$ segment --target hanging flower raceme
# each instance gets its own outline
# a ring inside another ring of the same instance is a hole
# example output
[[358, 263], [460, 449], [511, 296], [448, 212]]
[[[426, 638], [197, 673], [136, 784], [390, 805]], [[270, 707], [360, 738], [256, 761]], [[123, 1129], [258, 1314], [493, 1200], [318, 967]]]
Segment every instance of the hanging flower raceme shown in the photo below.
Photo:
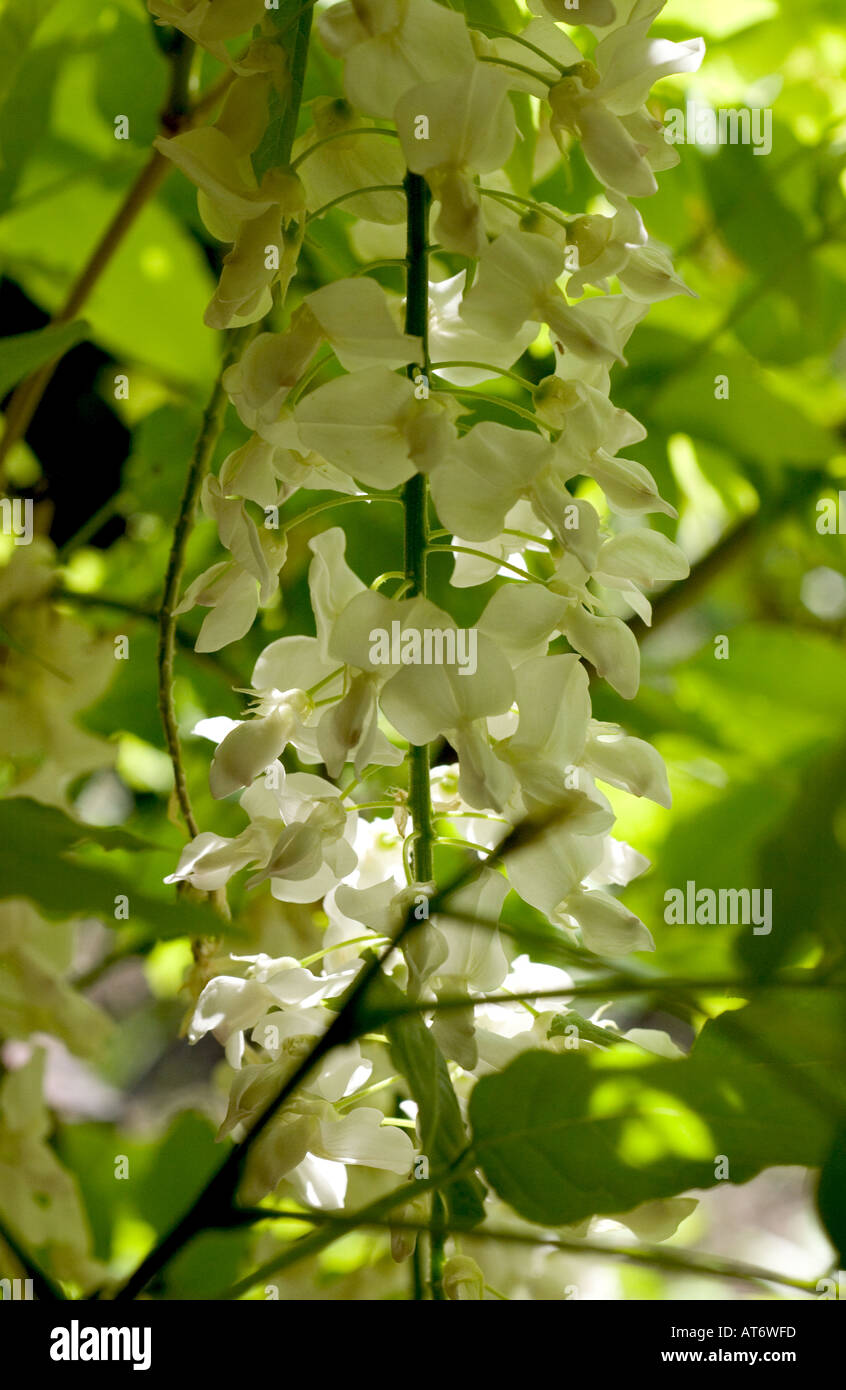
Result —
[[[222, 379], [248, 437], [203, 484], [202, 503], [227, 555], [190, 583], [178, 611], [208, 606], [197, 649], [212, 650], [243, 635], [277, 594], [289, 547], [275, 515], [297, 489], [340, 494], [363, 509], [386, 496], [405, 505], [405, 559], [370, 583], [354, 569], [340, 525], [310, 535], [308, 580], [314, 631], [274, 638], [256, 660], [243, 718], [202, 720], [195, 731], [215, 742], [209, 784], [214, 799], [238, 798], [243, 828], [228, 836], [205, 831], [191, 840], [169, 880], [212, 892], [242, 874], [248, 903], [261, 888], [276, 901], [272, 933], [313, 933], [320, 949], [298, 960], [290, 947], [217, 961], [193, 1009], [189, 1037], [217, 1036], [235, 1073], [221, 1134], [243, 1135], [322, 1036], [369, 950], [386, 950], [383, 970], [417, 1009], [459, 1113], [473, 1080], [529, 1047], [559, 1050], [571, 976], [519, 952], [508, 892], [548, 920], [556, 942], [577, 961], [654, 949], [651, 932], [617, 896], [648, 862], [611, 833], [616, 820], [608, 788], [670, 806], [668, 775], [656, 749], [592, 714], [589, 683], [594, 672], [628, 700], [637, 693], [641, 658], [626, 613], [651, 621], [647, 589], [679, 581], [688, 571], [682, 550], [639, 518], [676, 512], [645, 465], [625, 455], [646, 437], [642, 424], [611, 400], [611, 374], [625, 365], [626, 344], [651, 303], [689, 291], [629, 200], [655, 191], [655, 172], [676, 161], [644, 103], [654, 80], [698, 67], [702, 46], [648, 37], [661, 0], [535, 0], [529, 25], [514, 37], [487, 36], [437, 0], [343, 0], [318, 15], [319, 41], [342, 66], [343, 93], [312, 99], [284, 163], [265, 167], [268, 100], [284, 95], [290, 67], [263, 16], [214, 127], [163, 141], [160, 148], [198, 184], [201, 215], [212, 233], [231, 245], [207, 320], [214, 327], [264, 319], [276, 290], [283, 299], [309, 224], [308, 260], [289, 307], [266, 323]], [[279, 1188], [315, 1205], [343, 1205], [350, 1165], [407, 1177], [416, 1148], [392, 1107], [395, 1088], [410, 1093], [377, 1033], [331, 1051], [260, 1132], [242, 1190], [254, 1202]], [[537, 120], [567, 149], [577, 140], [606, 197], [581, 213], [526, 199], [525, 190], [550, 172], [522, 148], [526, 119]], [[433, 223], [417, 225], [412, 306], [354, 264], [360, 241], [336, 234], [350, 216], [364, 221], [380, 267], [397, 268], [396, 234], [414, 178], [429, 185]], [[181, 8], [180, 26], [208, 47], [234, 38], [251, 5], [201, 3]], [[448, 598], [430, 599], [424, 570], [436, 551], [453, 556], [452, 588], [492, 587], [465, 597], [475, 625], [460, 627]], [[468, 881], [445, 903], [432, 902], [442, 841], [469, 864]], [[561, 1009], [539, 1014], [490, 994], [553, 989]], [[544, 334], [553, 354], [541, 380], [517, 360]], [[490, 382], [501, 368], [523, 392], [499, 396], [496, 418], [484, 418]], [[426, 331], [421, 330], [422, 244], [434, 242]], [[593, 29], [591, 61], [557, 23]], [[339, 277], [314, 288], [325, 257], [338, 257]], [[613, 1022], [595, 1017], [589, 1046], [600, 1047]], [[455, 1266], [456, 1297], [475, 1276]], [[374, 534], [372, 574], [387, 534]], [[457, 271], [440, 253], [470, 260]], [[425, 518], [411, 511], [423, 491]]]

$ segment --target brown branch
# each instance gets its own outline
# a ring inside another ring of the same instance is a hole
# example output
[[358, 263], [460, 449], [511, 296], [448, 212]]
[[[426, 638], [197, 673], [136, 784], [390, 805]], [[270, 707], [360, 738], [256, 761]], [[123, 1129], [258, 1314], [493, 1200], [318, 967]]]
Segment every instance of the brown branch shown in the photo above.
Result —
[[[149, 157], [71, 288], [65, 301], [51, 322], [55, 325], [69, 322], [79, 314], [142, 210], [156, 193], [173, 166], [163, 154], [156, 149]], [[188, 110], [187, 105], [187, 71], [194, 46], [187, 42], [172, 54], [173, 74], [168, 97], [160, 117], [161, 134], [172, 135], [195, 125], [217, 104], [231, 82], [233, 74], [229, 72]], [[41, 367], [18, 385], [10, 399], [5, 416], [5, 431], [0, 444], [0, 482], [2, 482], [4, 465], [10, 451], [25, 435], [61, 359], [61, 355]]]

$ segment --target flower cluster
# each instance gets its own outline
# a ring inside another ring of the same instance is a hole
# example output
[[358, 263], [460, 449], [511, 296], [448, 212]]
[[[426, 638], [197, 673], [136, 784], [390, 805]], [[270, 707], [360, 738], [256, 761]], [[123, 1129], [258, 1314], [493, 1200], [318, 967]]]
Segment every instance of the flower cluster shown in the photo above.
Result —
[[[262, 319], [275, 283], [288, 287], [308, 220], [338, 202], [362, 221], [389, 228], [405, 219], [404, 176], [424, 179], [432, 203], [429, 234], [441, 256], [469, 258], [470, 267], [431, 281], [426, 331], [409, 333], [401, 299], [364, 274], [339, 279], [303, 296], [281, 332], [259, 332], [223, 383], [250, 437], [205, 484], [202, 501], [229, 555], [190, 584], [180, 608], [209, 607], [197, 648], [210, 651], [242, 636], [274, 594], [285, 558], [285, 529], [267, 524], [296, 489], [326, 489], [368, 502], [422, 478], [454, 565], [452, 585], [464, 589], [499, 581], [478, 618], [475, 670], [413, 662], [414, 634], [455, 629], [457, 621], [407, 575], [392, 596], [363, 582], [346, 561], [344, 529], [333, 525], [311, 540], [310, 591], [317, 635], [283, 636], [266, 647], [252, 673], [253, 708], [242, 721], [211, 719], [199, 728], [217, 743], [210, 774], [215, 798], [238, 794], [247, 826], [232, 838], [205, 831], [187, 844], [172, 878], [211, 892], [245, 869], [282, 904], [320, 904], [328, 922], [318, 964], [262, 955], [227, 959], [199, 996], [190, 1034], [216, 1033], [236, 1071], [224, 1131], [255, 1117], [333, 1017], [330, 1004], [356, 976], [364, 949], [386, 944], [433, 885], [416, 881], [418, 839], [428, 831], [381, 770], [400, 780], [406, 745], [453, 750], [431, 773], [429, 819], [473, 856], [477, 872], [440, 912], [428, 913], [386, 965], [396, 984], [434, 1007], [429, 1027], [460, 1089], [525, 1046], [558, 1047], [570, 976], [543, 966], [545, 987], [562, 990], [557, 1010], [533, 1017], [518, 1005], [473, 1008], [495, 990], [532, 988], [539, 971], [496, 930], [509, 889], [544, 916], [574, 950], [614, 957], [653, 947], [649, 930], [616, 896], [647, 861], [611, 834], [615, 817], [601, 784], [670, 805], [662, 758], [645, 742], [591, 716], [590, 668], [628, 700], [638, 691], [640, 655], [625, 612], [650, 622], [649, 586], [684, 578], [688, 565], [676, 544], [636, 521], [645, 513], [674, 514], [645, 465], [625, 456], [646, 430], [610, 399], [611, 372], [651, 302], [688, 292], [630, 201], [655, 192], [655, 173], [678, 161], [644, 103], [657, 78], [698, 67], [703, 46], [648, 37], [661, 0], [583, 0], [579, 11], [545, 0], [520, 35], [490, 37], [436, 0], [340, 0], [318, 16], [319, 43], [343, 65], [344, 98], [312, 102], [312, 123], [279, 164], [256, 163], [273, 94], [290, 84], [289, 45], [256, 3], [198, 4], [178, 8], [153, 0], [152, 9], [234, 66], [236, 75], [216, 126], [161, 142], [161, 147], [198, 185], [205, 224], [231, 247], [207, 320], [215, 328]], [[408, 1174], [413, 1151], [402, 1121], [383, 1123], [385, 1090], [371, 1084], [373, 1042], [335, 1050], [261, 1136], [250, 1181], [255, 1198], [286, 1180], [311, 1203], [342, 1204], [349, 1163]], [[518, 195], [506, 172], [519, 139], [513, 93], [527, 93], [549, 145], [580, 148], [605, 197], [578, 216]], [[555, 370], [530, 388], [533, 408], [513, 407], [513, 424], [468, 418], [473, 387], [513, 368], [532, 341], [547, 333]], [[259, 20], [262, 30], [236, 62], [225, 42]], [[576, 20], [591, 37], [590, 61], [560, 26]], [[371, 637], [376, 629], [400, 636], [377, 660]], [[334, 376], [314, 386], [315, 363], [335, 359]], [[467, 1008], [436, 1011], [440, 995], [467, 997]]]

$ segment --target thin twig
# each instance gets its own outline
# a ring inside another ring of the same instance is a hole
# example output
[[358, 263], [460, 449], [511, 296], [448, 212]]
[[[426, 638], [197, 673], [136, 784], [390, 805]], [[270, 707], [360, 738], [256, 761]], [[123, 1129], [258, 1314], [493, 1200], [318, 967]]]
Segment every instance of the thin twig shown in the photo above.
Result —
[[191, 459], [174, 530], [159, 613], [158, 672], [158, 705], [169, 755], [173, 766], [175, 793], [184, 819], [192, 839], [199, 833], [190, 800], [182, 757], [173, 694], [173, 682], [177, 624], [175, 610], [179, 601], [187, 543], [201, 486], [208, 469], [221, 429], [227, 398], [223, 385], [223, 374], [236, 359], [249, 328], [237, 330], [231, 334], [228, 348], [206, 407]]
[[0, 1221], [0, 1238], [11, 1251], [25, 1271], [26, 1277], [32, 1280], [34, 1292], [41, 1301], [63, 1301], [66, 1294], [42, 1270], [32, 1257], [26, 1253], [5, 1225]]

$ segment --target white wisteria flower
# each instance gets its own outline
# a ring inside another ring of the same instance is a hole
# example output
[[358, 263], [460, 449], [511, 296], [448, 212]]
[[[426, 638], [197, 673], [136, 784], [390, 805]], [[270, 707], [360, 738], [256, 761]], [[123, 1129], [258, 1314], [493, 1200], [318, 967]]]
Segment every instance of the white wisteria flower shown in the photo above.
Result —
[[[469, 70], [409, 89], [398, 101], [394, 115], [409, 170], [425, 176], [432, 192], [441, 207], [433, 229], [445, 250], [477, 257], [485, 247], [486, 241], [480, 194], [474, 176], [500, 168], [508, 159], [517, 134], [515, 117], [508, 95], [509, 80], [503, 73], [477, 63]], [[427, 122], [424, 139], [420, 139], [421, 119]]]
[[636, 22], [616, 28], [598, 43], [593, 62], [580, 62], [577, 72], [565, 75], [549, 92], [553, 134], [578, 137], [584, 156], [597, 178], [608, 188], [629, 197], [645, 197], [658, 190], [647, 146], [642, 142], [643, 124], [651, 120], [644, 104], [653, 84], [667, 74], [697, 71], [705, 52], [702, 39], [693, 39], [678, 43], [647, 37], [654, 11]]
[[470, 70], [476, 59], [464, 17], [430, 0], [342, 0], [319, 15], [318, 26], [324, 45], [331, 54], [344, 57], [344, 89], [353, 108], [375, 117], [392, 118], [397, 102], [411, 86]]

